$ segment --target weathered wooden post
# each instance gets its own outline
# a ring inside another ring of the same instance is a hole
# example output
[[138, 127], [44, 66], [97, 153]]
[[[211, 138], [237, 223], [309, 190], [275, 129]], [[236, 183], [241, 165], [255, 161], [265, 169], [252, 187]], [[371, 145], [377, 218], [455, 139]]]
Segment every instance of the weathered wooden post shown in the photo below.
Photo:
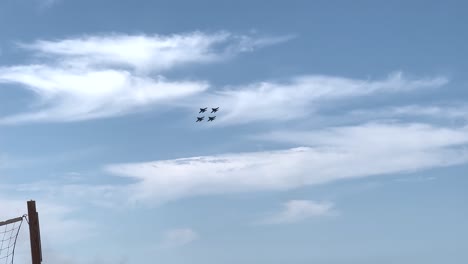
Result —
[[30, 239], [31, 248], [32, 264], [41, 264], [42, 260], [41, 244], [40, 233], [38, 213], [36, 210], [36, 206], [35, 201], [32, 200], [27, 202], [28, 212], [29, 225]]

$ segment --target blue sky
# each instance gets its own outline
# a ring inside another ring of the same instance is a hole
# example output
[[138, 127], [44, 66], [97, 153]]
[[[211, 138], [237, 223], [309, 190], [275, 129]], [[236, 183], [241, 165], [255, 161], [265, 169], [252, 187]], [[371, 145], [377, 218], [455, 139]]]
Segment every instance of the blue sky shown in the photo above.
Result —
[[[86, 264], [91, 263], [285, 263], [463, 263], [468, 261], [467, 193], [468, 143], [468, 62], [467, 3], [459, 1], [145, 1], [5, 0], [0, 5], [0, 220], [25, 214], [27, 200], [35, 198], [40, 215], [44, 263]], [[28, 263], [29, 252], [26, 228], [18, 241], [16, 263]], [[195, 123], [199, 107], [219, 107], [216, 121]]]

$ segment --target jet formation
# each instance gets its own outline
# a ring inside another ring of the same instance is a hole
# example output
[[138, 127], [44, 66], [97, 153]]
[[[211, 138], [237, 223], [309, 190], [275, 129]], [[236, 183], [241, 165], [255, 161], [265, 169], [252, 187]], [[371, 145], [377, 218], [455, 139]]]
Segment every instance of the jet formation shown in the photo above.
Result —
[[[209, 116], [207, 122], [211, 122], [215, 120], [216, 116]], [[208, 107], [204, 107], [206, 108], [200, 108], [199, 114], [200, 113], [205, 113], [207, 111]], [[197, 122], [201, 122], [203, 121], [205, 116], [200, 116], [202, 117], [197, 117], [196, 123]], [[217, 108], [211, 108], [211, 113], [216, 113], [219, 109], [219, 107], [215, 107]]]

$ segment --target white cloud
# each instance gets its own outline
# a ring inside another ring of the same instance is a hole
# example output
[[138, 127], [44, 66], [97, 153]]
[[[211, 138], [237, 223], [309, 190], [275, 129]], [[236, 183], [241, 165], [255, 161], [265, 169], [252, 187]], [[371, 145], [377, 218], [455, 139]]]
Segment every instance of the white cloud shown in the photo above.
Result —
[[[216, 124], [235, 124], [266, 120], [271, 121], [280, 121], [296, 119], [308, 116], [316, 111], [321, 107], [334, 103], [340, 103], [335, 100], [364, 96], [379, 93], [391, 93], [406, 92], [424, 88], [439, 87], [446, 84], [448, 80], [442, 77], [423, 79], [407, 79], [400, 73], [391, 74], [387, 79], [373, 81], [335, 77], [333, 76], [311, 75], [294, 78], [286, 82], [262, 82], [236, 87], [230, 87], [208, 94], [203, 94], [198, 100], [200, 105], [212, 105], [221, 106], [222, 116]], [[194, 102], [190, 101], [186, 104], [193, 108]]]
[[277, 131], [256, 136], [257, 139], [264, 140], [278, 141], [309, 146], [335, 148], [343, 149], [347, 148], [361, 151], [384, 151], [388, 152], [393, 151], [421, 150], [425, 149], [438, 148], [461, 145], [468, 143], [468, 127], [456, 128], [450, 128], [438, 127], [426, 124], [412, 123], [408, 124], [400, 123], [369, 123], [357, 126], [348, 126], [327, 128], [315, 131]]
[[466, 148], [468, 141], [467, 128], [453, 129], [439, 128], [427, 125], [415, 124], [404, 125], [400, 124], [369, 124], [355, 127], [341, 127], [315, 132], [286, 132], [263, 135], [262, 139], [285, 141], [303, 146], [285, 150], [216, 155], [138, 163], [108, 165], [105, 169], [113, 174], [135, 179], [137, 182], [128, 187], [128, 196], [131, 201], [161, 202], [190, 196], [218, 194], [249, 191], [284, 190], [310, 185], [326, 183], [335, 180], [413, 171], [468, 162], [468, 152]]
[[86, 36], [79, 38], [72, 38], [55, 41], [39, 40], [31, 44], [22, 44], [21, 47], [35, 51], [40, 55], [53, 58], [61, 64], [79, 66], [125, 66], [142, 72], [167, 70], [174, 67], [192, 63], [204, 63], [222, 60], [241, 52], [251, 51], [258, 48], [290, 40], [290, 36], [278, 37], [258, 37], [243, 35], [237, 35], [226, 32], [211, 33], [194, 32], [193, 33], [166, 35], [147, 35], [143, 34], [137, 35], [113, 34], [94, 36]]
[[286, 82], [274, 81], [267, 81], [232, 87], [208, 93], [208, 83], [201, 81], [167, 81], [162, 77], [154, 78], [154, 73], [159, 73], [192, 63], [209, 63], [225, 60], [237, 54], [289, 40], [292, 36], [269, 37], [249, 35], [238, 35], [227, 32], [208, 33], [192, 32], [193, 33], [166, 35], [136, 35], [114, 34], [85, 36], [58, 40], [39, 40], [29, 44], [19, 45], [41, 58], [41, 64], [9, 66], [0, 68], [0, 83], [11, 83], [20, 84], [37, 95], [39, 108], [30, 112], [13, 115], [0, 120], [3, 123], [16, 123], [36, 121], [75, 121], [116, 116], [156, 106], [173, 99], [178, 101], [171, 101], [172, 106], [189, 107], [193, 110], [193, 105], [220, 105], [224, 117], [218, 119], [215, 125], [246, 123], [265, 120], [277, 120], [282, 121], [306, 117], [331, 101], [383, 92], [403, 92], [417, 89], [442, 86], [449, 81], [443, 77], [420, 79], [407, 79], [400, 73], [396, 73], [383, 80], [364, 80], [317, 75], [309, 75], [293, 78]]
[[118, 116], [153, 107], [185, 97], [189, 97], [206, 90], [209, 85], [203, 81], [168, 81], [163, 76], [153, 77], [156, 73], [192, 63], [204, 63], [225, 60], [239, 53], [289, 40], [291, 37], [260, 37], [240, 35], [223, 32], [210, 34], [198, 32], [183, 34], [163, 35], [132, 35], [116, 34], [56, 40], [39, 40], [31, 44], [19, 45], [40, 57], [41, 64], [34, 64], [0, 67], [0, 84], [16, 84], [34, 93], [36, 101], [30, 112], [16, 114], [0, 119], [3, 124], [44, 121], [61, 122], [75, 121]]
[[193, 230], [189, 228], [183, 228], [179, 229], [175, 229], [167, 231], [164, 237], [162, 244], [163, 247], [177, 247], [186, 245], [191, 243], [198, 239], [199, 239], [199, 235]]
[[116, 116], [140, 110], [145, 107], [154, 106], [172, 100], [204, 91], [209, 85], [203, 82], [191, 82], [187, 81], [173, 82], [167, 81], [161, 77], [157, 79], [136, 76], [126, 71], [112, 70], [86, 70], [53, 68], [43, 65], [31, 65], [6, 68], [0, 68], [0, 82], [21, 83], [25, 88], [33, 92], [38, 96], [40, 101], [38, 110], [6, 117], [0, 120], [0, 123], [16, 123], [36, 121], [73, 121]]
[[271, 215], [262, 221], [262, 223], [269, 224], [280, 224], [295, 223], [306, 220], [311, 218], [331, 215], [337, 213], [333, 211], [334, 204], [330, 202], [319, 202], [307, 200], [290, 200], [283, 205], [283, 210], [277, 213]]
[[438, 119], [452, 120], [456, 119], [463, 120], [468, 120], [468, 104], [458, 103], [454, 102], [454, 103], [442, 105], [410, 105], [394, 107], [390, 107], [381, 109], [363, 110], [354, 110], [349, 114], [356, 116], [363, 116], [368, 118], [372, 117], [377, 118], [388, 117], [392, 118], [404, 116], [437, 118]]

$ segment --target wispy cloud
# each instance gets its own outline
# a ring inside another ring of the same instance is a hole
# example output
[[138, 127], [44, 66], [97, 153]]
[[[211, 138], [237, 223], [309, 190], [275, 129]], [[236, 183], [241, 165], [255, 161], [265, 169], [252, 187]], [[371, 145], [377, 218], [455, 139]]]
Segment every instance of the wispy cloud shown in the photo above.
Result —
[[148, 77], [136, 76], [127, 71], [111, 70], [86, 70], [53, 68], [42, 65], [31, 65], [5, 68], [0, 68], [0, 82], [18, 83], [38, 96], [39, 100], [38, 104], [39, 108], [31, 112], [18, 114], [0, 119], [0, 123], [17, 123], [37, 121], [75, 121], [123, 115], [129, 113], [167, 102], [176, 98], [192, 95], [206, 90], [209, 86], [204, 82], [184, 81], [174, 82], [168, 81], [161, 77], [156, 79]]
[[166, 35], [135, 35], [113, 34], [93, 36], [86, 36], [79, 38], [72, 38], [55, 41], [39, 40], [31, 44], [22, 44], [21, 47], [37, 52], [36, 55], [43, 56], [61, 64], [85, 67], [96, 66], [118, 66], [129, 67], [135, 70], [144, 72], [153, 71], [159, 72], [190, 63], [205, 63], [219, 61], [240, 53], [254, 50], [258, 48], [283, 42], [289, 40], [290, 36], [278, 37], [260, 37], [245, 35], [237, 35], [227, 32], [210, 33], [194, 32], [193, 33]]
[[261, 223], [266, 224], [289, 224], [307, 220], [312, 218], [331, 215], [335, 215], [334, 204], [330, 202], [320, 202], [308, 200], [291, 200], [283, 204], [283, 207], [281, 211], [273, 214], [262, 220]]
[[210, 84], [205, 81], [184, 80], [170, 81], [160, 75], [172, 69], [195, 63], [212, 63], [226, 60], [238, 54], [290, 40], [293, 36], [274, 36], [242, 35], [225, 32], [208, 33], [193, 32], [192, 33], [165, 35], [136, 35], [116, 34], [94, 35], [56, 40], [40, 40], [30, 43], [23, 43], [18, 45], [31, 53], [32, 58], [40, 58], [41, 63], [0, 67], [0, 83], [18, 84], [36, 95], [36, 101], [30, 112], [14, 114], [0, 119], [0, 123], [5, 124], [31, 122], [66, 122], [118, 116], [149, 109], [171, 102], [172, 107], [188, 107], [192, 109], [194, 104], [222, 106], [223, 116], [216, 124], [223, 125], [246, 123], [257, 121], [283, 121], [305, 117], [319, 110], [321, 106], [332, 101], [381, 93], [397, 93], [445, 85], [449, 81], [444, 77], [409, 79], [398, 72], [382, 80], [364, 80], [318, 75], [308, 75], [297, 77], [284, 81], [266, 81], [237, 86], [229, 86], [216, 90], [209, 91]]
[[417, 123], [383, 123], [373, 122], [355, 126], [345, 126], [331, 127], [313, 131], [302, 131], [280, 130], [259, 135], [255, 137], [260, 140], [277, 141], [309, 146], [340, 148], [338, 149], [351, 148], [354, 150], [367, 151], [400, 151], [437, 148], [461, 145], [468, 143], [468, 127], [452, 128], [439, 127], [433, 125]]
[[267, 140], [277, 140], [299, 145], [300, 147], [284, 150], [216, 155], [137, 163], [108, 165], [105, 170], [113, 174], [136, 179], [137, 183], [128, 186], [128, 194], [131, 201], [159, 202], [197, 195], [210, 195], [236, 192], [285, 190], [308, 185], [320, 184], [341, 179], [407, 172], [468, 162], [468, 152], [466, 148], [468, 141], [467, 128], [449, 129], [417, 124], [367, 124], [353, 127], [341, 127], [319, 131], [299, 132], [281, 132], [261, 136]]
[[225, 60], [237, 54], [288, 40], [291, 37], [268, 37], [237, 35], [226, 32], [212, 33], [193, 32], [193, 33], [166, 35], [131, 35], [117, 34], [81, 37], [58, 40], [39, 40], [29, 44], [20, 44], [20, 47], [32, 52], [33, 57], [41, 57], [41, 63], [0, 67], [0, 83], [19, 84], [21, 88], [25, 88], [34, 94], [36, 100], [30, 112], [14, 114], [0, 119], [0, 123], [5, 124], [32, 122], [68, 122], [117, 116], [148, 109], [185, 97], [189, 97], [205, 91], [210, 85], [205, 81], [181, 80], [171, 81], [158, 74], [171, 69], [193, 63], [206, 63]]
[[[297, 77], [284, 82], [267, 81], [235, 87], [227, 87], [199, 97], [197, 103], [201, 105], [213, 105], [222, 106], [223, 116], [216, 124], [225, 125], [248, 123], [258, 121], [278, 121], [291, 120], [306, 117], [316, 112], [322, 107], [327, 106], [332, 103], [339, 103], [338, 100], [356, 98], [376, 94], [394, 94], [428, 88], [440, 87], [448, 83], [448, 79], [441, 77], [417, 79], [408, 79], [399, 71], [382, 80], [363, 80], [337, 77], [333, 76], [312, 75]], [[189, 101], [187, 105], [193, 106], [193, 101]]]
[[191, 243], [198, 239], [199, 239], [199, 235], [193, 230], [189, 228], [179, 228], [181, 229], [176, 229], [170, 230], [165, 233], [163, 241], [161, 245], [162, 247], [166, 248], [171, 247], [169, 248], [183, 246]]
[[449, 104], [440, 104], [418, 105], [409, 105], [383, 108], [375, 109], [364, 109], [354, 110], [349, 114], [355, 116], [359, 116], [369, 118], [385, 118], [410, 117], [424, 117], [437, 119], [454, 120], [468, 120], [468, 105], [464, 103], [453, 102]]

